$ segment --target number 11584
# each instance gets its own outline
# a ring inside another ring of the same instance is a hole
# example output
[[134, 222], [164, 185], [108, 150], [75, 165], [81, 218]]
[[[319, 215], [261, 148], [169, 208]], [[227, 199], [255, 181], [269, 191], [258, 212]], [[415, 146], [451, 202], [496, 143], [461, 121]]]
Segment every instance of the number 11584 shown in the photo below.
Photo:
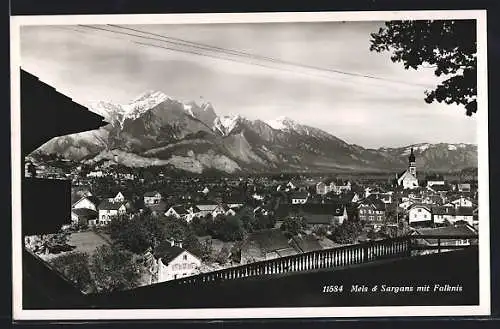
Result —
[[329, 293], [342, 292], [343, 290], [343, 285], [324, 285], [322, 291], [324, 293]]

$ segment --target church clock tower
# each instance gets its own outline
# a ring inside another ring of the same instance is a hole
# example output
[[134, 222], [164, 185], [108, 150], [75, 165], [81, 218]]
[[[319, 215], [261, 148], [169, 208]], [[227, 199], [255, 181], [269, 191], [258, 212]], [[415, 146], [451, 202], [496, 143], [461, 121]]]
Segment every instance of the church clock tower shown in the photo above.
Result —
[[413, 174], [416, 178], [416, 169], [415, 156], [413, 150], [413, 148], [411, 148], [411, 155], [410, 153], [408, 160], [409, 158], [409, 165], [408, 169], [409, 173]]

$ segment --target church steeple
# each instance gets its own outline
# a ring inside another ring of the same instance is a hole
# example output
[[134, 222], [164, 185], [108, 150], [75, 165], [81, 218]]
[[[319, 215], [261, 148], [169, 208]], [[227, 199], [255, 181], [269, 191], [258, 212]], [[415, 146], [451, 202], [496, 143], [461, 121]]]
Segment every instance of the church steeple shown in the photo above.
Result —
[[416, 162], [415, 156], [413, 150], [413, 148], [411, 148], [411, 152], [408, 159], [409, 161], [409, 172], [413, 174], [414, 175], [416, 175], [416, 167], [415, 160]]

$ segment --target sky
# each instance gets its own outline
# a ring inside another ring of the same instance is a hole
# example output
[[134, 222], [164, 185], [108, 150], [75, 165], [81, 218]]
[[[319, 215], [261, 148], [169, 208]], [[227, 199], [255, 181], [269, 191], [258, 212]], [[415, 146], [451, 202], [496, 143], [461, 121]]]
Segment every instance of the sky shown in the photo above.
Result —
[[[285, 116], [300, 123], [320, 128], [348, 142], [366, 147], [395, 147], [423, 142], [476, 143], [476, 118], [465, 116], [465, 110], [457, 106], [436, 103], [428, 104], [424, 101], [426, 89], [432, 89], [438, 81], [431, 68], [404, 70], [402, 63], [393, 63], [388, 53], [370, 52], [370, 33], [377, 32], [383, 22], [321, 22], [317, 23], [264, 23], [171, 25], [129, 25], [124, 28], [98, 25], [92, 27], [70, 26], [25, 26], [21, 28], [21, 67], [83, 105], [88, 105], [101, 100], [125, 104], [148, 90], [159, 90], [180, 101], [210, 101], [219, 115], [239, 114], [249, 119], [271, 120]], [[274, 59], [272, 61], [224, 54], [220, 52], [179, 45], [179, 39]], [[277, 60], [294, 63], [300, 65], [285, 65]], [[115, 31], [107, 32], [98, 28]]]

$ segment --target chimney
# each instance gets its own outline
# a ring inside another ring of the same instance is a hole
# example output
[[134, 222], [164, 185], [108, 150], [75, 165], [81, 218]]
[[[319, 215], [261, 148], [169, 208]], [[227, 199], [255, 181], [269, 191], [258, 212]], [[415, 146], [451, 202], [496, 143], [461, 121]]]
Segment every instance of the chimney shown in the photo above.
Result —
[[182, 242], [179, 242], [178, 244], [179, 248], [182, 248]]

